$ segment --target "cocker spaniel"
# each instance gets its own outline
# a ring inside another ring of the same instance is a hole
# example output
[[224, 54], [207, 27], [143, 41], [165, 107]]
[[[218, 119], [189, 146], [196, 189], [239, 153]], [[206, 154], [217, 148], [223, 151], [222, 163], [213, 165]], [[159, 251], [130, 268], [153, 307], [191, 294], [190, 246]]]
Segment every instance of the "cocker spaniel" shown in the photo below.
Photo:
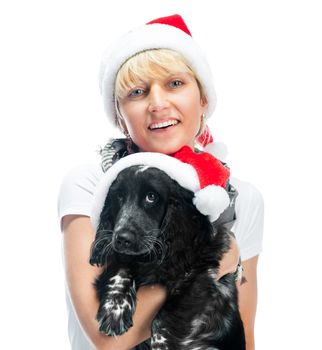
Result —
[[137, 346], [136, 349], [173, 350], [206, 350], [245, 349], [245, 340], [243, 327], [238, 308], [238, 298], [234, 274], [228, 274], [216, 281], [216, 275], [222, 255], [229, 250], [230, 234], [224, 226], [214, 227], [206, 216], [200, 213], [193, 204], [193, 193], [181, 186], [164, 172], [154, 167], [135, 165], [122, 170], [109, 188], [100, 217], [95, 240], [92, 245], [90, 263], [104, 267], [103, 272], [95, 282], [100, 304], [97, 316], [101, 332], [111, 336], [120, 335], [127, 331], [132, 325], [132, 319], [136, 306], [136, 291], [140, 286], [158, 283], [166, 287], [167, 299], [152, 323], [151, 341]]

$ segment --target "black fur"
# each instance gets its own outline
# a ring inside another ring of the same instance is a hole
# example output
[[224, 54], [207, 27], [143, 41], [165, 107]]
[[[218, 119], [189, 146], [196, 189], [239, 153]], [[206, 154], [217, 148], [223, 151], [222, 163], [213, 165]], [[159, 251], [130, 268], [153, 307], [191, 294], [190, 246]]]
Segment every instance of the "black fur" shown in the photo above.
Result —
[[167, 300], [154, 320], [152, 326], [151, 346], [148, 342], [137, 347], [137, 349], [171, 350], [192, 349], [208, 350], [245, 349], [244, 331], [238, 308], [238, 298], [233, 274], [228, 274], [216, 282], [215, 278], [221, 257], [229, 250], [230, 234], [223, 226], [214, 228], [207, 218], [198, 211], [192, 203], [193, 193], [183, 188], [160, 169], [132, 166], [122, 171], [110, 187], [100, 218], [100, 223], [92, 247], [90, 263], [105, 267], [104, 271], [95, 282], [100, 302], [97, 318], [100, 325], [100, 331], [109, 335], [119, 335], [127, 331], [132, 325], [132, 319], [136, 303], [136, 290], [140, 286], [159, 282], [167, 288]]

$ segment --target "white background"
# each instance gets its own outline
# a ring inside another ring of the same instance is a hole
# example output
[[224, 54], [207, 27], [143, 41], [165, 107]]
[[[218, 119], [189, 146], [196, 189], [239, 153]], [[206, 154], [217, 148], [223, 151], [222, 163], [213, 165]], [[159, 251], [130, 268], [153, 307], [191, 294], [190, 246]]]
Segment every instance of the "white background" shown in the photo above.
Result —
[[207, 54], [213, 70], [219, 105], [210, 121], [215, 138], [226, 143], [230, 152], [228, 160], [234, 175], [251, 182], [260, 189], [265, 199], [265, 216], [264, 249], [259, 261], [259, 297], [256, 330], [257, 349], [316, 349], [320, 347], [321, 317], [321, 227], [321, 175], [320, 163], [322, 102], [321, 37], [322, 25], [319, 1], [308, 0], [232, 1], [203, 0], [115, 1], [33, 1], [10, 1], [0, 2], [0, 43], [1, 187], [2, 241], [0, 259], [1, 273], [0, 304], [1, 330], [0, 349], [68, 349], [60, 228], [57, 218], [56, 200], [61, 179], [74, 165], [100, 161], [95, 151], [107, 141], [108, 125], [104, 115], [97, 82], [97, 75], [100, 58], [105, 47], [114, 37], [157, 17], [178, 13], [183, 16], [194, 37]]

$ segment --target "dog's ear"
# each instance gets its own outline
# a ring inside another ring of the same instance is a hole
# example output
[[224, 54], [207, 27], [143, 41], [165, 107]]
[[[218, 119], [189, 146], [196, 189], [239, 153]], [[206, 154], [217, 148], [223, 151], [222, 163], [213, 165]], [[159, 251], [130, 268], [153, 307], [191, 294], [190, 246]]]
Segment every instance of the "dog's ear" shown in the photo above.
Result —
[[205, 239], [205, 235], [212, 229], [208, 219], [197, 210], [193, 203], [194, 193], [182, 187], [174, 180], [171, 190], [171, 193], [168, 204], [168, 208], [163, 221], [161, 228], [169, 242], [173, 242], [175, 237], [176, 244], [184, 245], [188, 242], [196, 246], [200, 240]]
[[91, 246], [90, 257], [90, 261], [89, 261], [91, 265], [101, 266], [104, 264], [103, 259], [104, 244], [106, 240], [103, 238], [104, 236], [102, 231], [98, 230], [97, 231], [96, 236]]
[[113, 231], [112, 217], [113, 213], [112, 209], [110, 205], [111, 202], [109, 196], [107, 196], [104, 205], [103, 209], [100, 215], [100, 219], [98, 228], [96, 232], [95, 240], [93, 242], [91, 246], [90, 257], [90, 264], [92, 265], [103, 266], [106, 262], [106, 255], [109, 249], [109, 245], [112, 239]]

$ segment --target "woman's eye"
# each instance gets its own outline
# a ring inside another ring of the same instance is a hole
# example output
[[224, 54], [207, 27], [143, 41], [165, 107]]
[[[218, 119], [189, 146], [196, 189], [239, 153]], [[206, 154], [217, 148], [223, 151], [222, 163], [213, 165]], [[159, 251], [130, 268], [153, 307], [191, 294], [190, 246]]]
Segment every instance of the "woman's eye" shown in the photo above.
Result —
[[155, 193], [151, 192], [147, 193], [147, 194], [145, 198], [146, 202], [151, 203], [149, 204], [154, 203], [156, 202], [158, 197], [157, 196]]
[[177, 87], [182, 85], [184, 83], [180, 80], [177, 79], [172, 81], [171, 80], [170, 85], [173, 87]]
[[136, 97], [141, 95], [145, 92], [143, 91], [145, 90], [138, 88], [137, 89], [131, 90], [129, 94], [129, 97]]

